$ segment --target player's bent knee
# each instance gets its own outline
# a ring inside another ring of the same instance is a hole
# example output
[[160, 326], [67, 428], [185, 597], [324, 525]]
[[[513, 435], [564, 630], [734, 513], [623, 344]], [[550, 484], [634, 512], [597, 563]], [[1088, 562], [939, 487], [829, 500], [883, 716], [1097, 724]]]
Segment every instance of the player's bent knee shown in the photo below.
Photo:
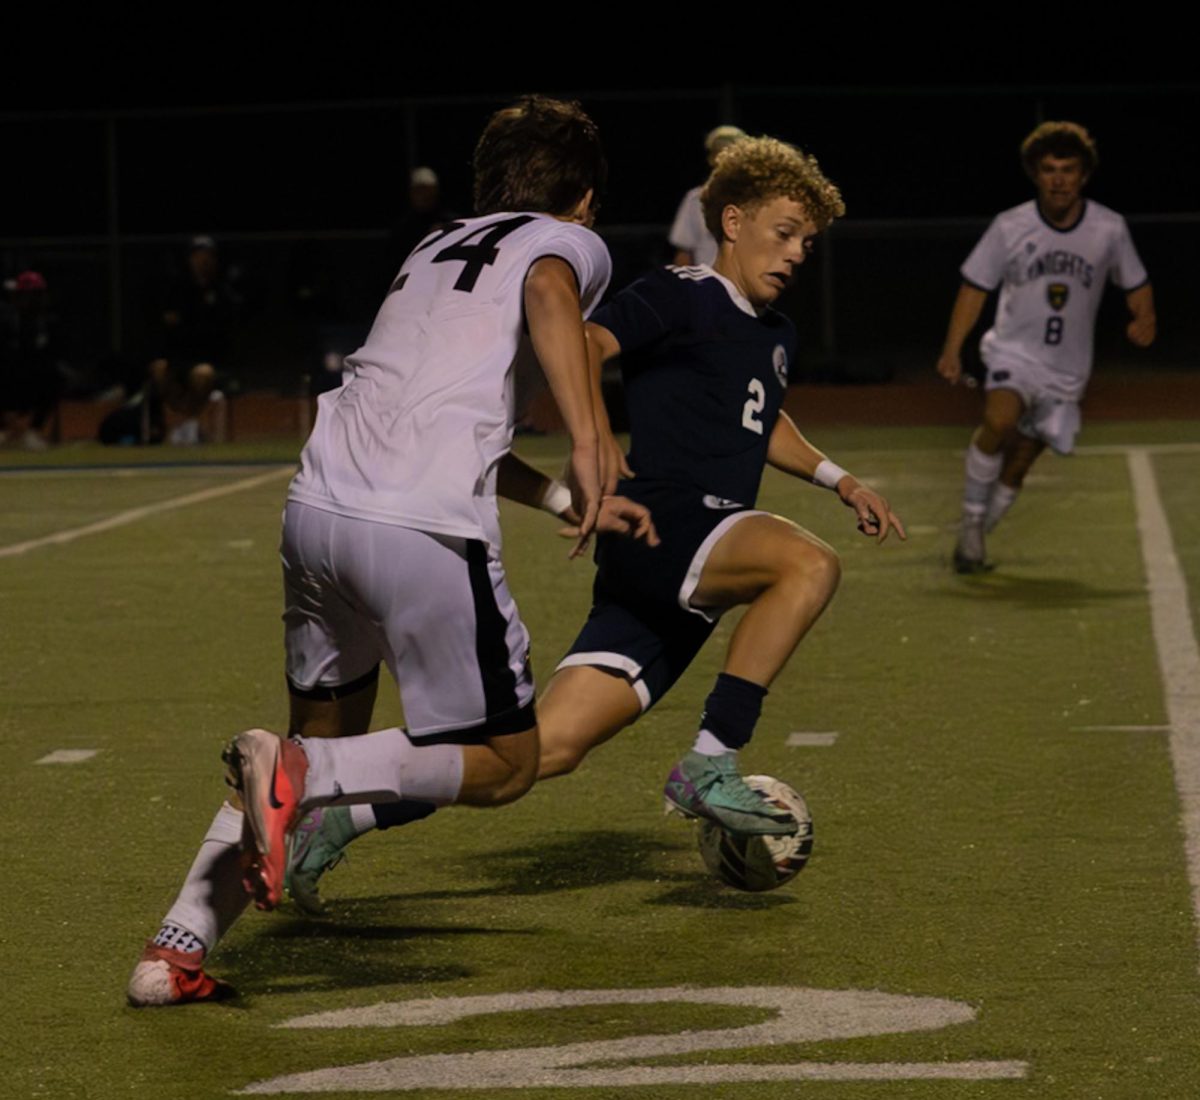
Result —
[[577, 744], [566, 742], [550, 744], [543, 742], [537, 778], [545, 779], [568, 774], [576, 770], [586, 756], [586, 747]]
[[805, 540], [798, 553], [793, 555], [789, 563], [788, 573], [793, 581], [807, 589], [814, 590], [828, 597], [835, 591], [840, 581], [841, 573], [840, 557], [832, 548], [822, 543]]
[[507, 775], [490, 791], [489, 804], [493, 806], [501, 806], [518, 800], [530, 790], [536, 781], [538, 774], [538, 758], [536, 755], [514, 762]]

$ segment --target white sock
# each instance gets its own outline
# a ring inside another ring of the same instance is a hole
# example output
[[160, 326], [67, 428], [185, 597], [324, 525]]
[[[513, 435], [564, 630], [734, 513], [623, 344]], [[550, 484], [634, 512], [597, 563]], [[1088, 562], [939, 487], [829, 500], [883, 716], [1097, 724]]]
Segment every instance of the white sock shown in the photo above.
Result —
[[430, 802], [438, 806], [453, 803], [461, 790], [463, 774], [463, 747], [454, 744], [414, 745], [403, 729], [391, 728], [356, 737], [299, 739], [309, 763], [304, 802], [305, 808], [315, 805], [344, 805], [360, 803], [397, 801], [402, 798]]
[[722, 743], [712, 732], [702, 728], [698, 733], [692, 751], [708, 756], [716, 756], [737, 751]]
[[963, 523], [982, 522], [999, 476], [1003, 460], [1002, 454], [987, 455], [973, 443], [967, 448], [962, 506]]
[[239, 847], [243, 828], [243, 813], [226, 802], [222, 804], [213, 820], [173, 905], [164, 918], [163, 925], [170, 925], [190, 931], [202, 944], [206, 952], [211, 951], [240, 915], [250, 899], [242, 884], [242, 870]]
[[988, 504], [985, 521], [985, 530], [990, 533], [998, 524], [1012, 506], [1020, 490], [998, 482], [995, 486]]
[[356, 836], [360, 836], [376, 828], [376, 820], [372, 804], [354, 804], [349, 807], [350, 821]]

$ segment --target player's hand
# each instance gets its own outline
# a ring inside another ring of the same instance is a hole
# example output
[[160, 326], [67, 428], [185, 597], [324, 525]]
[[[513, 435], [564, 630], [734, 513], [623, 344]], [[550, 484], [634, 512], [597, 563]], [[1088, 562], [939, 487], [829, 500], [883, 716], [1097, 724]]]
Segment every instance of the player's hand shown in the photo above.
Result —
[[[601, 533], [615, 533], [642, 540], [652, 547], [657, 547], [661, 541], [654, 526], [650, 511], [646, 507], [623, 496], [606, 496], [602, 499], [595, 530]], [[579, 528], [576, 523], [559, 529], [558, 535], [565, 538], [579, 538]]]
[[936, 366], [938, 373], [952, 385], [960, 381], [963, 375], [961, 355], [944, 351], [938, 358]]
[[1152, 344], [1156, 335], [1156, 318], [1153, 314], [1148, 316], [1135, 316], [1129, 323], [1126, 330], [1127, 337], [1135, 346], [1145, 348]]
[[571, 492], [572, 508], [579, 518], [577, 541], [568, 558], [578, 557], [586, 551], [596, 524], [601, 498], [597, 445], [593, 443], [589, 445], [575, 445], [572, 450], [567, 477], [568, 486]]
[[907, 536], [901, 520], [892, 512], [888, 503], [883, 497], [848, 474], [838, 483], [837, 490], [840, 499], [856, 513], [858, 530], [882, 543], [893, 528], [901, 540], [906, 540]]
[[630, 478], [634, 476], [623, 451], [611, 431], [600, 431], [600, 472], [602, 493], [607, 496], [615, 494], [618, 480], [623, 477]]

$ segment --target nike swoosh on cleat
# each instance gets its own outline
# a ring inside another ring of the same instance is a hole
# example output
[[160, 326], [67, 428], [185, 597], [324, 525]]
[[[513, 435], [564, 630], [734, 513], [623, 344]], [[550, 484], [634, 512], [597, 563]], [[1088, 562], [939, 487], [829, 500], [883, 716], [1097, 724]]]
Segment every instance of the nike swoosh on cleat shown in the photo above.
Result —
[[273, 809], [282, 809], [284, 805], [277, 797], [275, 786], [278, 773], [278, 758], [273, 768], [269, 792], [269, 803]]

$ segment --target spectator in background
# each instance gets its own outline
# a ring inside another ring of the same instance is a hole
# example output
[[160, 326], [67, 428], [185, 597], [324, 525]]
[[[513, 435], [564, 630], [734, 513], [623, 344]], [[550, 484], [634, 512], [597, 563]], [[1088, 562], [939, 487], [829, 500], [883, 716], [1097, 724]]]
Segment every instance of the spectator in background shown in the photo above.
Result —
[[[687, 192], [680, 203], [669, 234], [669, 242], [674, 249], [673, 263], [678, 266], [711, 265], [717, 257], [718, 244], [706, 226], [700, 200], [701, 186], [697, 186]], [[739, 127], [723, 124], [710, 131], [705, 138], [704, 144], [709, 168], [713, 167], [719, 153], [727, 146], [748, 137]]]
[[[232, 278], [222, 273], [217, 248], [212, 236], [193, 237], [183, 275], [170, 286], [159, 310], [160, 335], [158, 353], [148, 367], [148, 442], [199, 443], [199, 418], [216, 387], [218, 372], [229, 368], [233, 353], [235, 326], [243, 301]], [[164, 409], [174, 413], [179, 422], [167, 433]]]
[[386, 278], [390, 281], [396, 274], [413, 249], [439, 225], [455, 220], [455, 214], [442, 202], [438, 175], [431, 167], [421, 166], [411, 172], [407, 209], [389, 231], [386, 255]]
[[49, 310], [47, 282], [39, 272], [27, 269], [3, 285], [8, 295], [0, 306], [0, 442], [35, 450], [45, 449], [44, 426], [57, 402], [59, 385], [58, 365], [55, 354], [54, 319]]
[[192, 237], [184, 268], [154, 305], [153, 324], [154, 354], [146, 371], [145, 382], [124, 405], [110, 413], [99, 426], [99, 441], [108, 444], [132, 444], [153, 443], [191, 444], [200, 443], [200, 416], [215, 394], [219, 372], [227, 371], [233, 357], [235, 329], [245, 301], [237, 287], [237, 269], [222, 272], [215, 241], [209, 235]]

